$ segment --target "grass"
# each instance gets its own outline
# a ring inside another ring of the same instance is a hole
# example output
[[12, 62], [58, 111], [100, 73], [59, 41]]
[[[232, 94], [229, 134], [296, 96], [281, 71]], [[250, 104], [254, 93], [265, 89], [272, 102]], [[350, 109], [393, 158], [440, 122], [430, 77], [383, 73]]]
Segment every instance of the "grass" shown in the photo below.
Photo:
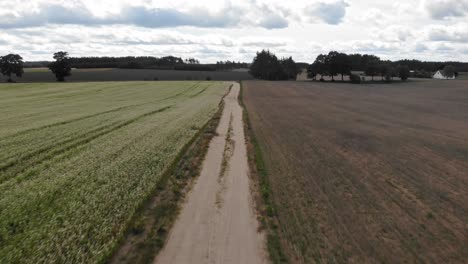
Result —
[[24, 73], [30, 73], [34, 72], [41, 73], [46, 73], [51, 71], [46, 67], [39, 67], [37, 68], [24, 68]]
[[[155, 257], [162, 248], [165, 242], [167, 235], [175, 220], [179, 211], [179, 204], [185, 195], [196, 176], [198, 176], [211, 139], [216, 135], [216, 129], [219, 123], [224, 106], [224, 102], [221, 100], [219, 109], [211, 120], [208, 121], [197, 133], [184, 147], [169, 169], [161, 178], [152, 194], [149, 198], [134, 216], [127, 230], [125, 237], [108, 263], [152, 263]], [[190, 129], [194, 129], [193, 125]]]
[[259, 179], [265, 178], [261, 194], [270, 201], [274, 210], [262, 215], [273, 215], [277, 219], [275, 228], [278, 238], [268, 239], [269, 246], [280, 245], [288, 260], [295, 263], [370, 263], [379, 262], [402, 263], [437, 263], [441, 262], [462, 263], [468, 257], [465, 249], [468, 189], [466, 180], [468, 144], [468, 103], [467, 81], [442, 81], [421, 80], [406, 83], [357, 86], [349, 84], [302, 82], [243, 82], [243, 99], [255, 140], [250, 152], [256, 153], [255, 166], [260, 173]]
[[[129, 82], [125, 83], [0, 84], [0, 108], [2, 112], [0, 119], [0, 212], [0, 250], [1, 262], [11, 263], [20, 262], [76, 263], [103, 262], [110, 256], [130, 228], [137, 234], [141, 229], [130, 227], [133, 217], [154, 192], [162, 178], [175, 168], [174, 163], [200, 130], [193, 127], [203, 128], [218, 110], [218, 104], [227, 89], [225, 84], [214, 82]], [[163, 206], [156, 207], [160, 215], [170, 214], [176, 205], [162, 202]], [[165, 230], [161, 229], [158, 234], [163, 235]]]

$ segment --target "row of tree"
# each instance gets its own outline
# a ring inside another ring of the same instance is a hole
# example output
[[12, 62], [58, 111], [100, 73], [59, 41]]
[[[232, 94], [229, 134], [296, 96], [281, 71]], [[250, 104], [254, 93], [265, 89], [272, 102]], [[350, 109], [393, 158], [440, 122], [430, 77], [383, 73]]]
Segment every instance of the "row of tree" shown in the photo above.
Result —
[[270, 80], [282, 80], [295, 79], [298, 73], [298, 69], [292, 57], [279, 59], [276, 56], [276, 55], [267, 50], [262, 50], [261, 52], [257, 52], [250, 67], [250, 74], [254, 77], [259, 79]]
[[451, 62], [453, 61], [442, 62], [422, 61], [413, 59], [411, 60], [406, 59], [402, 60], [393, 61], [383, 61], [378, 57], [373, 55], [365, 54], [350, 54], [348, 55], [353, 71], [365, 71], [368, 64], [377, 60], [396, 65], [408, 66], [408, 68], [415, 71], [426, 72], [435, 72], [442, 69], [447, 65], [452, 65], [456, 71], [463, 72], [468, 71], [468, 63], [464, 62]]
[[134, 69], [151, 68], [155, 68], [172, 69], [175, 65], [190, 64], [195, 64], [199, 63], [198, 60], [191, 58], [184, 61], [182, 58], [178, 57], [171, 56], [167, 56], [159, 58], [150, 56], [127, 56], [123, 57], [72, 57], [68, 59], [72, 68], [129, 68]]
[[16, 75], [17, 77], [21, 77], [24, 73], [23, 66], [24, 64], [23, 59], [20, 55], [16, 54], [7, 54], [9, 55], [1, 56], [0, 59], [0, 70], [1, 74], [7, 77], [7, 82], [13, 82], [12, 77], [12, 75]]
[[380, 76], [382, 80], [391, 81], [396, 77], [406, 81], [410, 77], [418, 77], [431, 78], [435, 71], [440, 70], [444, 76], [451, 77], [457, 75], [457, 71], [468, 71], [468, 63], [456, 62], [424, 62], [416, 60], [403, 60], [395, 61], [383, 60], [375, 55], [363, 54], [349, 54], [332, 51], [327, 54], [319, 54], [311, 65], [295, 63], [292, 58], [283, 59], [279, 60], [272, 52], [263, 50], [256, 54], [250, 67], [250, 73], [256, 78], [270, 80], [282, 80], [295, 78], [299, 68], [307, 67], [307, 71], [310, 78], [324, 80], [323, 76], [330, 76], [333, 82], [336, 76], [340, 76], [343, 81], [345, 75], [349, 75], [351, 81], [361, 81], [361, 76], [352, 74], [353, 71], [363, 72], [366, 76], [370, 76], [374, 81], [374, 77]]
[[[16, 54], [9, 54], [4, 56], [0, 56], [0, 70], [1, 74], [7, 77], [7, 82], [13, 82], [12, 76], [22, 77], [24, 73], [24, 63], [23, 59], [20, 55]], [[67, 52], [61, 51], [53, 54], [54, 62], [49, 63], [48, 68], [53, 72], [56, 77], [57, 81], [65, 81], [65, 77], [70, 76], [71, 74], [71, 70], [70, 59]]]
[[323, 80], [323, 76], [331, 76], [333, 82], [335, 76], [340, 75], [342, 80], [344, 80], [344, 75], [350, 75], [352, 68], [351, 61], [348, 55], [344, 53], [340, 53], [335, 51], [332, 51], [327, 54], [322, 54], [318, 55], [315, 61], [310, 65], [308, 69], [308, 74], [310, 78], [316, 79], [316, 75], [321, 75], [320, 79]]
[[222, 71], [226, 71], [235, 69], [248, 68], [249, 68], [249, 63], [242, 62], [238, 61], [240, 62], [231, 61], [227, 60], [228, 61], [217, 61], [216, 64], [216, 69]]
[[[368, 55], [354, 54], [348, 55], [340, 52], [332, 51], [327, 54], [322, 54], [318, 55], [315, 61], [308, 68], [308, 76], [313, 79], [316, 79], [319, 75], [321, 81], [324, 81], [324, 76], [330, 76], [332, 81], [335, 81], [335, 76], [340, 75], [342, 80], [344, 80], [344, 75], [349, 75], [351, 80], [355, 80], [359, 76], [353, 76], [352, 71], [363, 71], [366, 76], [371, 76], [373, 81], [375, 76], [380, 76], [382, 80], [389, 81], [393, 80], [393, 78], [398, 77], [403, 81], [408, 79], [411, 73], [410, 68], [406, 62], [406, 64], [401, 61], [392, 62], [387, 60], [382, 60], [378, 57], [373, 55]], [[457, 74], [453, 65], [442, 65], [441, 68], [437, 68], [437, 70], [441, 70], [445, 76], [450, 77]], [[415, 68], [411, 68], [414, 74]], [[430, 77], [433, 75], [425, 76], [426, 77]]]

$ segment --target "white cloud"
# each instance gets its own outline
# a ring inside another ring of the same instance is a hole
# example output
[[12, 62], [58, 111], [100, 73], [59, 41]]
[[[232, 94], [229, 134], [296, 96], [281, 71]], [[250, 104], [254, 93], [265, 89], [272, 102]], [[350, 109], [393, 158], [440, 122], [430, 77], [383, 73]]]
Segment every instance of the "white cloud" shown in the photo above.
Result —
[[430, 16], [434, 19], [445, 19], [453, 17], [461, 17], [465, 16], [468, 12], [468, 0], [426, 0], [426, 8]]
[[279, 12], [266, 6], [254, 6], [258, 18], [254, 19], [244, 16], [250, 10], [233, 5], [229, 1], [221, 9], [211, 12], [201, 6], [182, 9], [178, 8], [153, 8], [142, 5], [138, 6], [128, 5], [124, 6], [116, 13], [103, 17], [95, 16], [83, 3], [79, 2], [71, 6], [66, 6], [62, 4], [53, 4], [45, 3], [37, 5], [36, 10], [24, 10], [20, 12], [5, 14], [0, 20], [0, 28], [19, 28], [38, 27], [53, 24], [63, 24], [84, 25], [88, 26], [121, 24], [152, 28], [164, 28], [184, 26], [207, 28], [221, 28], [238, 27], [243, 24], [270, 29], [288, 27], [288, 20]]
[[417, 43], [414, 48], [413, 50], [418, 53], [424, 52], [428, 50], [429, 49], [426, 45], [421, 43]]
[[428, 40], [433, 41], [438, 41], [438, 42], [442, 41], [455, 42], [464, 43], [468, 43], [468, 23], [463, 23], [459, 24], [446, 26], [437, 25], [439, 26], [432, 26], [428, 31], [427, 36]]
[[138, 55], [161, 56], [168, 55], [197, 57], [203, 62], [211, 62], [221, 59], [250, 61], [255, 52], [263, 48], [269, 49], [281, 56], [290, 56], [299, 61], [313, 61], [316, 55], [334, 49], [344, 52], [373, 53], [387, 59], [414, 58], [433, 60], [446, 59], [468, 61], [466, 46], [468, 42], [468, 0], [423, 0], [417, 1], [395, 0], [391, 1], [353, 0], [297, 0], [293, 1], [275, 0], [170, 0], [28, 0], [0, 0], [0, 55], [12, 52], [19, 53], [27, 60], [51, 59], [53, 52], [66, 49], [73, 56], [117, 56]]
[[341, 23], [346, 14], [346, 9], [349, 5], [343, 0], [337, 0], [333, 2], [321, 2], [315, 3], [310, 5], [305, 8], [305, 13], [311, 21], [315, 21], [318, 19], [328, 24], [336, 25]]

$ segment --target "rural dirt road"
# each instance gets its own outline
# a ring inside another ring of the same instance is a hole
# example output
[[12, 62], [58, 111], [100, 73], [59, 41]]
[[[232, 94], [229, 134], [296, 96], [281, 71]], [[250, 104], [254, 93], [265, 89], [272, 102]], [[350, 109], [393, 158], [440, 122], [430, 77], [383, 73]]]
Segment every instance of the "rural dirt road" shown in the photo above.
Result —
[[238, 83], [234, 83], [230, 92], [224, 99], [225, 104], [224, 109], [217, 131], [218, 135], [214, 137], [210, 144], [200, 175], [192, 189], [188, 194], [179, 216], [170, 232], [167, 243], [155, 260], [156, 263], [267, 263], [264, 239], [263, 234], [258, 231], [258, 223], [250, 190], [249, 173], [243, 126], [242, 109], [238, 102], [238, 96], [240, 88]]

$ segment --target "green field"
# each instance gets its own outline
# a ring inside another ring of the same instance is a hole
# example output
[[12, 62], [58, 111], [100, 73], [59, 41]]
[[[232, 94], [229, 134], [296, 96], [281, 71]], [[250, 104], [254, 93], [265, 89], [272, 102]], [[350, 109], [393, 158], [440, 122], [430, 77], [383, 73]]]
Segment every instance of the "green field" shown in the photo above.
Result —
[[28, 74], [27, 73], [39, 72], [43, 73], [41, 72], [50, 72], [50, 70], [48, 68], [44, 67], [40, 67], [38, 68], [24, 68], [24, 73]]
[[212, 116], [217, 111], [220, 100], [227, 90], [229, 84], [217, 82], [106, 82], [102, 83], [24, 84], [0, 84], [0, 206], [0, 255], [5, 263], [91, 263], [104, 261], [118, 244], [135, 211], [151, 193], [160, 177], [179, 153], [183, 147]]

